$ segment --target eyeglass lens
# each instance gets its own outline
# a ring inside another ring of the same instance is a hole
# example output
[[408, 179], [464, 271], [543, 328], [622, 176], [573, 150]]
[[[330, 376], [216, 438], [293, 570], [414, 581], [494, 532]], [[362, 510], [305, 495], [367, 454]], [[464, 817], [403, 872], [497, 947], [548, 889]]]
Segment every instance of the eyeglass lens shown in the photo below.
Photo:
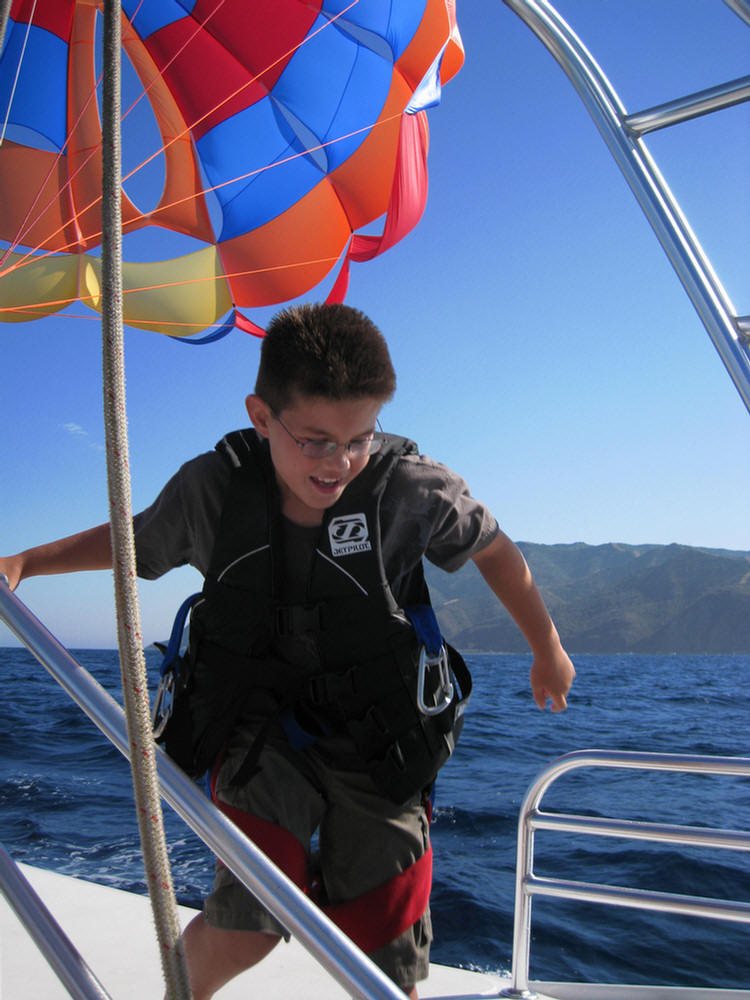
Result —
[[[323, 440], [313, 440], [302, 443], [301, 451], [306, 457], [317, 458], [327, 457], [335, 453], [340, 446], [337, 442]], [[343, 446], [352, 457], [359, 458], [378, 451], [382, 443], [380, 438], [370, 438], [350, 441]]]

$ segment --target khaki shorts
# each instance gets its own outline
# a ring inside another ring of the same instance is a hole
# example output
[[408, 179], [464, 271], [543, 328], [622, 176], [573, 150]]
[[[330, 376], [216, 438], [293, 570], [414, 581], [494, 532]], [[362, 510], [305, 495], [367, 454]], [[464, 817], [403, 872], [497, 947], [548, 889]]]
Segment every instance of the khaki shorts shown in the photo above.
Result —
[[[222, 802], [289, 831], [302, 846], [330, 904], [354, 900], [382, 885], [418, 861], [429, 848], [429, 824], [425, 803], [420, 795], [398, 807], [378, 793], [368, 775], [357, 771], [331, 769], [314, 748], [296, 754], [281, 733], [267, 736], [258, 760], [258, 770], [242, 788], [229, 784], [246, 756], [253, 737], [249, 734], [228, 752], [216, 777], [216, 795]], [[204, 902], [204, 917], [211, 926], [224, 929], [257, 931], [287, 936], [284, 928], [222, 863], [218, 861], [213, 893]], [[428, 976], [431, 926], [429, 906], [415, 924], [386, 945], [370, 952], [371, 959], [403, 989]], [[367, 911], [372, 922], [378, 922], [378, 913]], [[317, 845], [310, 844], [317, 832]]]

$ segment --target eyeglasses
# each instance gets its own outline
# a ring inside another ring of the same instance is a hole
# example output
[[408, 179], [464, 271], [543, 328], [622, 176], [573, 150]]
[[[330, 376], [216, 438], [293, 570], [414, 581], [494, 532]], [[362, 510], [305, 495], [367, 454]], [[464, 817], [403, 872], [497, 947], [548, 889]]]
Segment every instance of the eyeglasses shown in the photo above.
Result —
[[318, 439], [299, 440], [288, 429], [277, 414], [271, 413], [272, 417], [277, 421], [300, 449], [302, 455], [309, 458], [318, 459], [329, 457], [335, 454], [341, 447], [355, 460], [377, 452], [382, 446], [382, 438], [375, 435], [357, 439], [341, 444], [332, 440]]

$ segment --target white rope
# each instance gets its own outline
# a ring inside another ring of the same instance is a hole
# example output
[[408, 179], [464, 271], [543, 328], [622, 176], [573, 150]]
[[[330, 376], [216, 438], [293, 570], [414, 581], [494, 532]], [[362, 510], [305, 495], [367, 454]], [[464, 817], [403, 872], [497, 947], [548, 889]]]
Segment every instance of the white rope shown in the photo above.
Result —
[[163, 828], [137, 593], [128, 450], [122, 327], [120, 113], [120, 0], [104, 0], [104, 69], [102, 133], [103, 145], [102, 254], [102, 321], [104, 408], [113, 561], [120, 658], [136, 808], [148, 888], [156, 928], [168, 1000], [189, 1000], [191, 995], [180, 939], [180, 929]]

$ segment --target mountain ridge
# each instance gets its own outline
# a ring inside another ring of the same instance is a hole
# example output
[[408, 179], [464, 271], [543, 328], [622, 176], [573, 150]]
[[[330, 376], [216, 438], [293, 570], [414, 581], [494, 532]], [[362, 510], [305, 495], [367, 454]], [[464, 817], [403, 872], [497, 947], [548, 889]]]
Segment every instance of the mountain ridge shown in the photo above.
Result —
[[[526, 559], [569, 653], [750, 653], [750, 551], [688, 546], [677, 543], [635, 545], [613, 542], [593, 546], [582, 542], [548, 545], [523, 541], [518, 544]], [[426, 576], [445, 639], [463, 651], [474, 652], [527, 652], [529, 647], [506, 611], [489, 590], [472, 561], [456, 574], [445, 574], [427, 563]]]

